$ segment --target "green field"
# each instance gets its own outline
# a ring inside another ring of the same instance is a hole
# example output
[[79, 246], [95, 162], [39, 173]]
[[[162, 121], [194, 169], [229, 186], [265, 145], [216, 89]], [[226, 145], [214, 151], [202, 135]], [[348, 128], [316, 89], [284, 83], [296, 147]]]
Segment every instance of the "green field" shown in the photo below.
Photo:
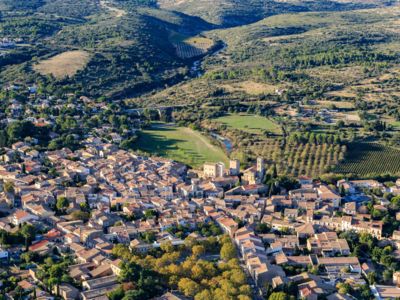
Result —
[[280, 134], [281, 130], [278, 124], [275, 123], [271, 120], [261, 116], [245, 114], [232, 114], [215, 119], [216, 121], [224, 124], [231, 128], [238, 129], [247, 132], [255, 134], [261, 134], [266, 131], [276, 134]]
[[212, 145], [209, 139], [200, 133], [185, 127], [178, 127], [171, 125], [156, 123], [151, 128], [143, 131], [140, 136], [137, 144], [139, 149], [151, 154], [168, 158], [184, 163], [193, 167], [198, 167], [205, 162], [217, 162], [222, 161], [227, 163], [228, 159], [222, 149], [214, 145]]
[[400, 174], [400, 150], [392, 147], [388, 147], [374, 143], [354, 143], [348, 146], [348, 153], [344, 162], [340, 163], [334, 171], [338, 173], [350, 173], [360, 175], [379, 175], [388, 173], [396, 175]]

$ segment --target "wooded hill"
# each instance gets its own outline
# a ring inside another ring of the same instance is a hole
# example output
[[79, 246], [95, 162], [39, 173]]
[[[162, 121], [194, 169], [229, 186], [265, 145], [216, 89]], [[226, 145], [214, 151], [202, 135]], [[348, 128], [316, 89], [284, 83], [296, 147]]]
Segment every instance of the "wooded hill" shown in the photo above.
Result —
[[326, 11], [339, 11], [378, 7], [389, 4], [391, 1], [331, 1], [299, 1], [295, 0], [283, 1], [259, 0], [249, 0], [245, 1], [241, 0], [186, 0], [182, 1], [172, 0], [159, 0], [160, 7], [185, 13], [189, 15], [198, 16], [211, 23], [224, 27], [229, 27], [248, 24], [258, 21], [268, 16], [279, 14], [295, 12]]
[[[0, 58], [2, 69], [0, 73], [0, 83], [14, 82], [33, 83], [38, 80], [49, 86], [53, 86], [52, 90], [61, 89], [94, 97], [104, 96], [110, 99], [122, 98], [132, 96], [181, 81], [188, 73], [189, 61], [179, 58], [176, 54], [176, 50], [168, 37], [173, 32], [180, 32], [186, 36], [194, 36], [213, 27], [199, 18], [157, 9], [152, 1], [129, 1], [101, 2], [94, 0], [41, 1], [37, 0], [26, 1], [26, 5], [6, 0], [0, 0], [1, 14], [0, 31], [4, 37], [12, 39], [22, 39], [23, 44], [8, 50]], [[55, 79], [50, 76], [39, 76], [33, 70], [35, 65], [39, 62], [70, 50], [82, 50], [90, 53], [91, 58], [87, 65], [72, 78]]]

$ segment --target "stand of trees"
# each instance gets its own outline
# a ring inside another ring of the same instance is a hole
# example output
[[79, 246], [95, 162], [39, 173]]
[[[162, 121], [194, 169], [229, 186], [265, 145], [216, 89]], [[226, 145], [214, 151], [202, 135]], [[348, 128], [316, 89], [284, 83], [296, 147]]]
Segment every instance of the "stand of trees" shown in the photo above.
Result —
[[[245, 274], [241, 268], [238, 260], [236, 250], [229, 237], [223, 236], [219, 241], [213, 236], [202, 242], [187, 238], [184, 247], [173, 247], [171, 243], [166, 243], [161, 246], [161, 251], [157, 251], [144, 257], [131, 252], [125, 247], [121, 245], [116, 245], [113, 250], [114, 255], [123, 259], [122, 268], [120, 279], [122, 286], [108, 295], [113, 300], [124, 299], [149, 299], [164, 292], [168, 289], [177, 289], [186, 296], [198, 300], [223, 299], [232, 297], [242, 300], [250, 300], [252, 293]], [[204, 259], [208, 256], [215, 259]], [[144, 274], [148, 280], [144, 281]]]

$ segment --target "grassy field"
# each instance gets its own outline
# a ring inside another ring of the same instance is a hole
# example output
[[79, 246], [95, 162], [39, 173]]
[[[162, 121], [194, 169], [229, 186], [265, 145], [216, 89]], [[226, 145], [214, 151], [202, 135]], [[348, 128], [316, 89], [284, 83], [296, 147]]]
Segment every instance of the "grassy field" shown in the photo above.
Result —
[[400, 121], [396, 121], [392, 120], [394, 121], [389, 122], [394, 128], [396, 130], [400, 130]]
[[84, 68], [89, 61], [90, 55], [88, 52], [76, 50], [77, 51], [68, 51], [55, 56], [48, 59], [40, 62], [34, 66], [34, 70], [44, 75], [52, 74], [55, 78], [63, 78], [67, 76], [72, 76], [76, 74], [76, 72]]
[[214, 145], [212, 145], [209, 139], [200, 133], [184, 127], [176, 127], [172, 125], [158, 124], [159, 123], [153, 125], [151, 129], [145, 130], [142, 133], [138, 141], [139, 149], [155, 155], [169, 158], [189, 165], [193, 167], [198, 167], [205, 162], [217, 162], [222, 161], [227, 163], [228, 159], [222, 149]]
[[345, 161], [339, 164], [335, 170], [338, 173], [350, 173], [362, 175], [373, 174], [382, 174], [387, 173], [396, 174], [400, 174], [400, 150], [395, 148], [383, 146], [376, 143], [354, 143], [349, 146]]
[[255, 134], [262, 134], [264, 130], [272, 133], [280, 134], [281, 130], [279, 126], [271, 120], [261, 116], [245, 114], [232, 114], [215, 119], [215, 121], [222, 123], [232, 128]]
[[275, 85], [270, 84], [260, 83], [249, 80], [247, 81], [237, 82], [221, 85], [222, 89], [223, 88], [229, 92], [244, 92], [250, 95], [254, 95], [271, 94], [276, 92], [274, 91], [280, 87]]

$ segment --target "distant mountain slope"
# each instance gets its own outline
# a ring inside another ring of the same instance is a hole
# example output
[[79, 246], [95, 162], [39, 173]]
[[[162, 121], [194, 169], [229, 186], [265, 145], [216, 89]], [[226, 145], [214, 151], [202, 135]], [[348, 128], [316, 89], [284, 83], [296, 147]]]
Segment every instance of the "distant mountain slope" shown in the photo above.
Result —
[[[292, 98], [297, 100], [306, 97], [313, 99], [320, 97], [330, 97], [330, 91], [336, 90], [345, 91], [362, 86], [362, 81], [381, 72], [392, 72], [396, 75], [399, 67], [400, 57], [397, 50], [400, 46], [400, 40], [397, 29], [400, 12], [400, 6], [374, 9], [339, 12], [311, 12], [275, 15], [248, 25], [225, 29], [210, 31], [205, 36], [224, 41], [226, 47], [217, 55], [207, 57], [201, 65], [205, 75], [150, 96], [146, 100], [150, 103], [162, 104], [171, 103], [177, 104], [212, 101], [216, 99], [248, 101], [252, 98], [260, 100], [273, 98], [276, 90], [282, 89], [289, 90]], [[257, 96], [257, 89], [263, 91]], [[398, 96], [394, 92], [394, 100]]]
[[89, 16], [99, 12], [100, 8], [99, 1], [95, 0], [81, 0], [78, 2], [75, 0], [44, 0], [47, 2], [39, 8], [39, 11], [48, 14], [55, 14], [63, 16], [68, 17], [80, 18]]
[[42, 62], [57, 55], [70, 51], [81, 50], [89, 54], [90, 61], [71, 78], [52, 78], [48, 76], [42, 80], [51, 81], [54, 87], [62, 87], [71, 91], [80, 92], [93, 97], [105, 96], [111, 99], [132, 96], [182, 80], [188, 74], [190, 62], [178, 56], [175, 46], [170, 40], [170, 35], [178, 33], [186, 37], [194, 36], [203, 31], [213, 29], [212, 25], [199, 18], [186, 15], [182, 13], [158, 9], [153, 0], [24, 0], [18, 1], [0, 0], [2, 16], [0, 20], [0, 33], [7, 37], [24, 41], [26, 45], [7, 51], [5, 56], [0, 56], [0, 83], [13, 81], [32, 82], [41, 78], [35, 73], [36, 59]]
[[9, 14], [17, 11], [22, 12], [37, 12], [49, 14], [55, 14], [59, 16], [67, 17], [80, 18], [96, 13], [100, 11], [100, 6], [98, 0], [28, 0], [0, 0], [0, 12], [4, 12]]
[[45, 3], [44, 0], [0, 0], [0, 11], [2, 10], [6, 10], [25, 9], [25, 10], [32, 9], [36, 9]]
[[373, 0], [367, 1], [353, 0], [339, 0], [335, 1], [325, 0], [321, 1], [287, 0], [278, 1], [266, 0], [159, 0], [159, 4], [161, 8], [183, 12], [187, 14], [200, 17], [209, 22], [227, 27], [248, 24], [262, 19], [267, 16], [283, 13], [294, 12], [321, 11], [334, 11], [347, 10], [359, 8], [370, 8], [375, 6], [386, 5], [390, 1]]

